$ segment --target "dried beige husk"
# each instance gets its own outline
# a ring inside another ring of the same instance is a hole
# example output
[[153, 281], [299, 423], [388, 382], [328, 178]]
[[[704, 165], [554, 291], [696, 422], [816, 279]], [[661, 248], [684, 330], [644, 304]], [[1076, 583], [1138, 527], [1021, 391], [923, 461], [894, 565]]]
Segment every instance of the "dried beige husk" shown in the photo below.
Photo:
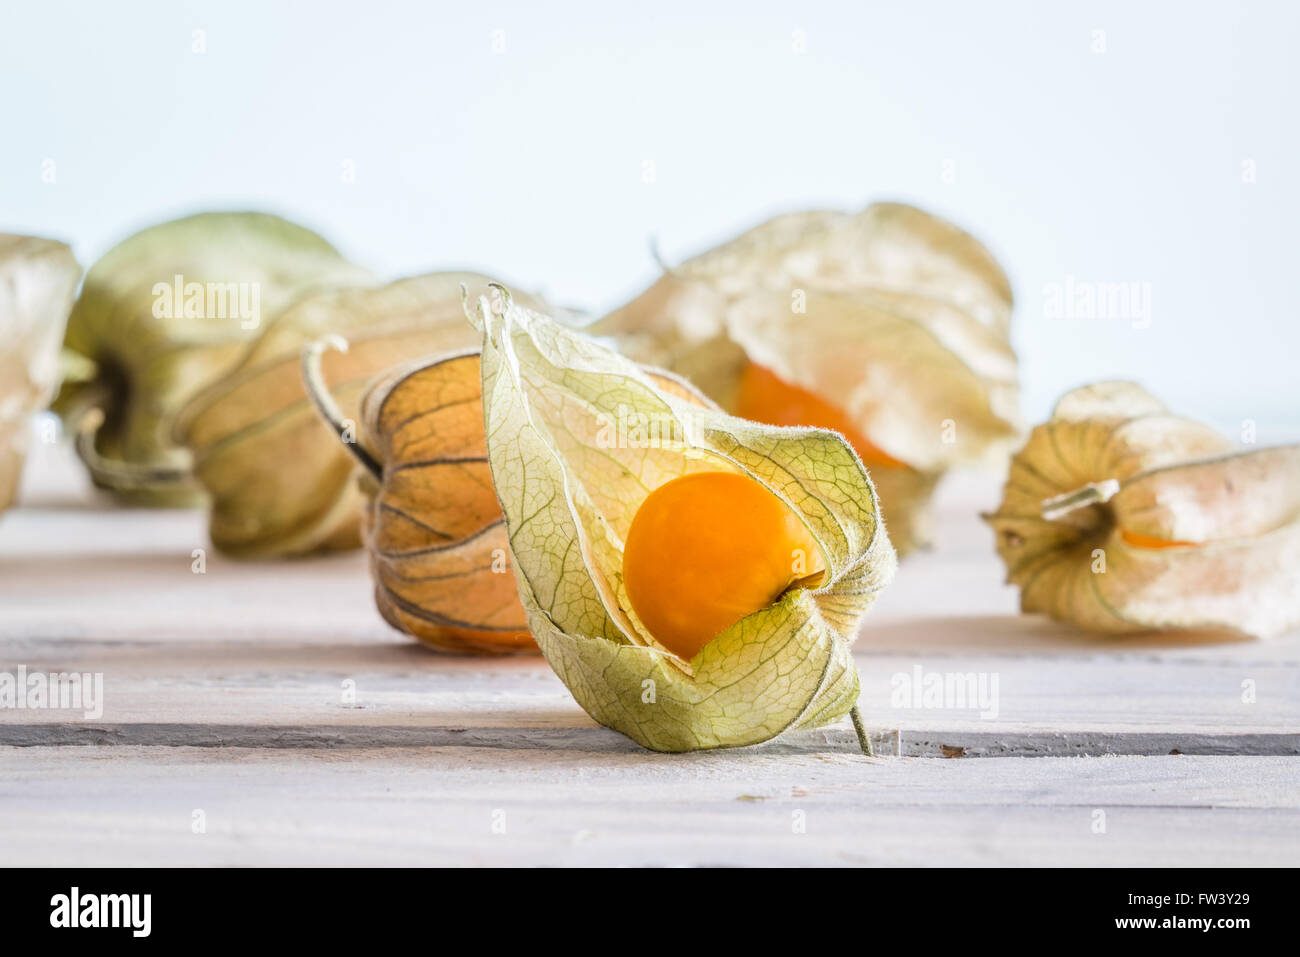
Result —
[[1034, 429], [1023, 449], [1014, 457], [1000, 508], [986, 517], [997, 533], [997, 549], [1006, 565], [1009, 581], [1019, 586], [1023, 611], [1044, 613], [1097, 632], [1124, 633], [1151, 630], [1213, 629], [1266, 637], [1300, 625], [1300, 445], [1243, 450], [1207, 426], [1173, 414], [1141, 387], [1127, 382], [1106, 382], [1072, 391], [1060, 400], [1050, 421]]
[[59, 382], [59, 344], [82, 270], [67, 245], [56, 241], [28, 236], [0, 234], [0, 510], [8, 508], [16, 495], [29, 440], [29, 417], [48, 402]]

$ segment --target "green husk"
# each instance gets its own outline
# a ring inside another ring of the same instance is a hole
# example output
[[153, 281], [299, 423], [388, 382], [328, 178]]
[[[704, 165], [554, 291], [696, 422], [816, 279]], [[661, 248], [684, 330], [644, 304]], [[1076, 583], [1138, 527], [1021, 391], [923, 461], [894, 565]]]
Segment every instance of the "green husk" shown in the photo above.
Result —
[[310, 292], [374, 282], [367, 272], [348, 262], [320, 236], [279, 217], [260, 213], [203, 213], [148, 228], [121, 242], [91, 267], [68, 323], [64, 346], [71, 359], [89, 370], [79, 381], [66, 383], [55, 406], [79, 437], [78, 449], [96, 484], [124, 500], [147, 505], [194, 505], [204, 498], [189, 472], [189, 455], [175, 443], [172, 434], [177, 413], [194, 395], [232, 369], [246, 347], [282, 309]]
[[[735, 418], [659, 385], [641, 367], [572, 330], [505, 297], [493, 309], [481, 298], [476, 321], [483, 330], [482, 375], [488, 458], [507, 526], [520, 595], [532, 632], [549, 662], [583, 708], [595, 719], [655, 751], [679, 751], [758, 744], [793, 728], [821, 726], [837, 720], [854, 708], [860, 685], [849, 648], [863, 615], [894, 572], [896, 559], [878, 514], [874, 488], [856, 455], [839, 435], [825, 430], [766, 426]], [[685, 662], [657, 643], [636, 619], [622, 581], [622, 543], [639, 504], [658, 485], [693, 471], [740, 472], [760, 482], [799, 514], [824, 551], [828, 572], [819, 588], [791, 588], [772, 606], [743, 618], [704, 647], [693, 660]], [[608, 441], [607, 429], [630, 411], [660, 425], [659, 441], [649, 446]]]

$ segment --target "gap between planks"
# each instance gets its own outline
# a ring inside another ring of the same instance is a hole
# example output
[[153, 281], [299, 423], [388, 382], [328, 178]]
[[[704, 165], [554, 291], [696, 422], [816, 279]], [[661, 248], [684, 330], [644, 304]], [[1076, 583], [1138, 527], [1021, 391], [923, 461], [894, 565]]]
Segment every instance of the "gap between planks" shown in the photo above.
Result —
[[[127, 723], [119, 724], [0, 724], [0, 747], [97, 746], [196, 747], [206, 748], [333, 749], [408, 747], [460, 747], [511, 750], [549, 749], [578, 752], [636, 752], [640, 749], [621, 735], [603, 728], [419, 728], [404, 726], [293, 726]], [[964, 758], [990, 757], [1209, 756], [1300, 756], [1300, 734], [1279, 733], [1159, 732], [1056, 732], [1020, 733], [961, 731], [945, 732], [895, 730], [869, 732], [876, 756]], [[858, 750], [853, 732], [839, 728], [799, 732], [775, 742], [753, 747], [773, 755]]]

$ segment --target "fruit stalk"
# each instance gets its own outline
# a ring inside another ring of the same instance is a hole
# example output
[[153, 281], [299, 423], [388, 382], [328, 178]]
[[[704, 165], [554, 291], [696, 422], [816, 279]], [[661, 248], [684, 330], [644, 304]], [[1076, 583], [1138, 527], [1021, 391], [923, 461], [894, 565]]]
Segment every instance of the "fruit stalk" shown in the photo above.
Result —
[[874, 757], [874, 752], [869, 736], [862, 719], [859, 707], [855, 704], [850, 710], [849, 715], [862, 752], [865, 756]]

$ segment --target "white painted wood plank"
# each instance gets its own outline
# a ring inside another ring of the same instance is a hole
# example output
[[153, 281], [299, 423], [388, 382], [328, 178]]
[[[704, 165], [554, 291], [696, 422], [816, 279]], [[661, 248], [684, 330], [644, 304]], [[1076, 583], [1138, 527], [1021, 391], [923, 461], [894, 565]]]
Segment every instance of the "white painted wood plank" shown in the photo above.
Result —
[[[425, 864], [982, 865], [1300, 865], [1300, 761], [1284, 758], [1125, 758], [944, 760], [863, 758], [849, 753], [805, 755], [721, 752], [681, 756], [542, 750], [516, 752], [506, 761], [496, 749], [426, 748], [373, 751], [300, 751], [54, 748], [0, 750], [0, 856], [10, 864], [95, 866], [105, 864], [302, 865]], [[190, 830], [195, 809], [206, 814], [206, 834]], [[504, 814], [505, 834], [492, 833], [494, 813]], [[1098, 810], [1105, 813], [1105, 834], [1092, 831]], [[796, 811], [803, 814], [805, 833], [795, 833]]]
[[[541, 660], [516, 658], [490, 662], [437, 655], [406, 643], [326, 647], [246, 642], [223, 644], [124, 644], [48, 642], [0, 642], [0, 670], [103, 673], [103, 714], [88, 722], [81, 711], [0, 709], [0, 742], [15, 742], [3, 730], [14, 726], [143, 723], [179, 728], [211, 725], [324, 727], [479, 728], [585, 728], [593, 725]], [[1288, 664], [1241, 664], [1227, 660], [1153, 660], [1140, 656], [1039, 660], [1017, 656], [940, 657], [858, 654], [863, 687], [861, 706], [869, 727], [920, 732], [959, 731], [1009, 735], [1036, 732], [1149, 732], [1196, 734], [1293, 735], [1300, 745], [1300, 667]], [[915, 670], [983, 675], [997, 681], [996, 715], [971, 702], [969, 707], [921, 707], [926, 702], [896, 696], [895, 676], [913, 677]], [[1254, 681], [1254, 701], [1243, 701], [1242, 681]], [[169, 743], [163, 730], [148, 743]], [[187, 732], [177, 732], [175, 743], [185, 742]]]

